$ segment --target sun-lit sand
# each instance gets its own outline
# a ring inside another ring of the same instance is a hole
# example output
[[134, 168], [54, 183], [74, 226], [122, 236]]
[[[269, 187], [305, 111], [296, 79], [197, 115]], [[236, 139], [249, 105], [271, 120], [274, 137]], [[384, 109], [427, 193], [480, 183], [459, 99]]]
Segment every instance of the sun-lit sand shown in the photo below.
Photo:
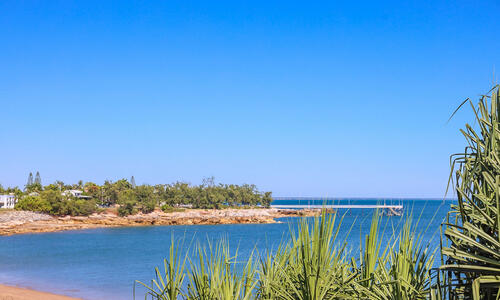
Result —
[[76, 298], [65, 296], [44, 292], [34, 290], [30, 289], [10, 286], [2, 285], [0, 283], [0, 300], [60, 300], [73, 300], [81, 298]]

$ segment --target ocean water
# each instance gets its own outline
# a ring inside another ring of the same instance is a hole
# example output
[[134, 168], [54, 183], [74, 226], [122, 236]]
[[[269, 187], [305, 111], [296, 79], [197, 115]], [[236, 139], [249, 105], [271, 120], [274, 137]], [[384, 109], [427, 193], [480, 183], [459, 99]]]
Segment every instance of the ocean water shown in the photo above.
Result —
[[[135, 279], [147, 283], [154, 277], [154, 267], [163, 265], [163, 259], [167, 257], [172, 238], [182, 242], [185, 251], [197, 244], [206, 244], [208, 240], [213, 241], [223, 238], [228, 240], [232, 250], [238, 249], [240, 257], [247, 257], [253, 250], [262, 253], [273, 250], [281, 241], [287, 241], [290, 229], [297, 226], [298, 218], [283, 218], [279, 224], [196, 225], [186, 226], [164, 226], [109, 228], [0, 237], [0, 283], [14, 285], [89, 299], [133, 299], [134, 285]], [[451, 200], [386, 200], [386, 204], [402, 203], [405, 208], [405, 217], [383, 217], [383, 226], [392, 233], [392, 228], [408, 217], [412, 218], [418, 232], [422, 232], [424, 241], [430, 243], [431, 247], [439, 247], [439, 227], [450, 208]], [[373, 209], [344, 209], [337, 212], [337, 220], [343, 217], [339, 235], [339, 241], [345, 241], [355, 257], [359, 257], [360, 238], [369, 232]], [[364, 204], [384, 203], [383, 199], [341, 199], [333, 201], [317, 200], [276, 200], [273, 204]], [[144, 289], [137, 286], [136, 299], [144, 299]], [[391, 233], [385, 233], [386, 238]]]

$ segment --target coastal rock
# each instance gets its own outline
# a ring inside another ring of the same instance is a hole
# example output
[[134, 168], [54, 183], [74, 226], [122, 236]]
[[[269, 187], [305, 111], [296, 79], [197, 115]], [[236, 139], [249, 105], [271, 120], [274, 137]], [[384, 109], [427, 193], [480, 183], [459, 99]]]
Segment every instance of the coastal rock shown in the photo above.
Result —
[[0, 226], [8, 226], [14, 224], [18, 225], [19, 224], [29, 223], [32, 222], [48, 220], [52, 220], [54, 218], [45, 214], [33, 212], [25, 211], [6, 211], [0, 213]]
[[0, 213], [0, 235], [8, 235], [26, 233], [34, 233], [106, 227], [133, 226], [170, 225], [198, 225], [221, 224], [236, 224], [261, 223], [265, 224], [276, 223], [276, 218], [287, 217], [316, 216], [320, 214], [321, 210], [295, 210], [277, 209], [253, 208], [251, 209], [224, 209], [220, 210], [210, 209], [187, 209], [181, 212], [176, 212], [166, 213], [158, 210], [148, 214], [139, 213], [134, 215], [123, 217], [117, 216], [116, 212], [109, 210], [99, 214], [95, 213], [87, 217], [79, 216], [74, 217], [68, 216], [56, 218], [43, 214], [21, 211], [11, 211]]

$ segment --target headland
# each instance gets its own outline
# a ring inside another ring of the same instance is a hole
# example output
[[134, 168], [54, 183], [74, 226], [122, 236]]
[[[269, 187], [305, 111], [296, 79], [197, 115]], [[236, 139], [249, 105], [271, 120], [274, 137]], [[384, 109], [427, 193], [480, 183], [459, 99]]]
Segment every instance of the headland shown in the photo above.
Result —
[[60, 217], [44, 214], [26, 211], [5, 211], [0, 214], [0, 235], [8, 235], [32, 233], [54, 232], [58, 231], [86, 229], [109, 227], [141, 226], [164, 225], [203, 225], [226, 224], [257, 224], [261, 223], [266, 224], [280, 222], [275, 219], [286, 217], [294, 217], [315, 216], [321, 213], [321, 209], [308, 209], [302, 210], [267, 208], [229, 208], [225, 209], [186, 209], [182, 211], [170, 212], [164, 212], [159, 209], [147, 214], [140, 213], [128, 216], [120, 217], [114, 209], [108, 209], [102, 212], [92, 214], [88, 216], [66, 216]]

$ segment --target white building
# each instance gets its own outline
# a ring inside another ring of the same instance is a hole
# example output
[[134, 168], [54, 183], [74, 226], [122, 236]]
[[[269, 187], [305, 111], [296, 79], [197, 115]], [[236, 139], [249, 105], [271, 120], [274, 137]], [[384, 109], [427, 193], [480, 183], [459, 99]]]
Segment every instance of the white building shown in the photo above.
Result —
[[0, 208], [6, 208], [10, 209], [14, 208], [15, 205], [17, 201], [15, 196], [13, 195], [0, 195]]
[[82, 195], [83, 191], [79, 190], [66, 190], [61, 193], [64, 196], [72, 196], [76, 198], [86, 199], [92, 197], [88, 196]]

